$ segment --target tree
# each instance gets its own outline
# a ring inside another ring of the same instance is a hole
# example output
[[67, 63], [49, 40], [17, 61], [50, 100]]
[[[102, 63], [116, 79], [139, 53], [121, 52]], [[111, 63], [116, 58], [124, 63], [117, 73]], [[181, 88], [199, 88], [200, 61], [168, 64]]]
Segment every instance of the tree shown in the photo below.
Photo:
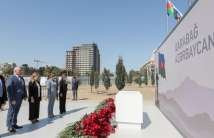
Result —
[[28, 64], [23, 64], [21, 67], [25, 75], [29, 75], [29, 68]]
[[4, 75], [8, 76], [13, 74], [13, 70], [15, 66], [15, 63], [12, 64], [6, 63], [2, 65], [4, 66], [1, 68], [2, 72]]
[[132, 71], [129, 71], [128, 79], [128, 83], [132, 84], [133, 80], [133, 75]]
[[27, 64], [22, 64], [21, 68], [22, 68], [25, 75], [29, 76], [30, 75], [35, 71], [37, 70]]
[[108, 90], [110, 88], [111, 84], [110, 78], [111, 74], [110, 71], [105, 68], [104, 69], [104, 70], [102, 74], [102, 79], [105, 89]]
[[92, 93], [92, 88], [94, 85], [94, 76], [95, 72], [94, 68], [92, 68], [90, 74], [90, 81], [91, 91]]
[[129, 78], [127, 71], [125, 74], [125, 83], [128, 83], [128, 78], [129, 80], [128, 76]]
[[141, 78], [141, 76], [139, 76], [139, 77], [135, 79], [135, 81], [139, 86], [140, 87], [141, 86], [143, 82]]
[[96, 90], [99, 86], [100, 77], [99, 79], [100, 76], [99, 73], [96, 71], [94, 74], [94, 82], [95, 88]]
[[45, 75], [43, 76], [48, 76], [51, 72], [52, 71], [50, 66], [45, 66], [43, 74]]
[[144, 79], [143, 83], [146, 85], [148, 85], [148, 78], [147, 69], [145, 68], [143, 72]]
[[48, 76], [49, 73], [51, 73], [57, 76], [60, 76], [61, 74], [64, 70], [56, 66], [46, 66], [44, 67], [40, 67], [38, 70], [38, 72], [45, 76]]
[[116, 66], [116, 74], [115, 83], [118, 90], [122, 90], [125, 86], [126, 75], [126, 71], [125, 67], [123, 63], [123, 59], [120, 57]]
[[153, 70], [151, 73], [151, 84], [154, 85], [155, 85], [155, 75], [153, 74], [155, 74]]
[[38, 72], [40, 75], [41, 76], [45, 76], [45, 67], [39, 67]]
[[52, 66], [51, 69], [51, 71], [54, 75], [59, 76], [60, 76], [63, 70], [55, 66]]

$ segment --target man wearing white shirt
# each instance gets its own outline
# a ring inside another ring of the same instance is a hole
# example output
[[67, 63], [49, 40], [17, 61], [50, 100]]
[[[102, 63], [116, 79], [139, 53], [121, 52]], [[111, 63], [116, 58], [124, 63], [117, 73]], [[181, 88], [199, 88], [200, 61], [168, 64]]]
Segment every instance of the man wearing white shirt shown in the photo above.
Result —
[[15, 69], [14, 67], [14, 75], [10, 76], [8, 80], [7, 81], [7, 88], [8, 92], [9, 106], [7, 118], [7, 123], [8, 131], [13, 133], [17, 131], [15, 130], [18, 129], [22, 128], [22, 126], [18, 126], [17, 123], [17, 118], [22, 102], [22, 100], [27, 98], [27, 94], [25, 84], [25, 82], [22, 76], [22, 71], [20, 67], [16, 67]]

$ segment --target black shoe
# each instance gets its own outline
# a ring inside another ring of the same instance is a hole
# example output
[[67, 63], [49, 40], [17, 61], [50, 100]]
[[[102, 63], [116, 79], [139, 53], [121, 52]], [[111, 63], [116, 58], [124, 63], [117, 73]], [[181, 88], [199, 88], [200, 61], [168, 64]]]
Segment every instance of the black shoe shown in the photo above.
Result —
[[14, 128], [10, 128], [7, 130], [11, 133], [15, 133], [16, 131], [16, 129]]
[[22, 126], [14, 125], [13, 128], [18, 129], [24, 128]]
[[38, 122], [40, 121], [36, 119], [31, 121], [33, 125], [34, 124]]
[[34, 124], [36, 123], [36, 120], [32, 120], [31, 123]]
[[50, 119], [55, 117], [55, 115], [51, 115], [47, 117], [50, 118]]

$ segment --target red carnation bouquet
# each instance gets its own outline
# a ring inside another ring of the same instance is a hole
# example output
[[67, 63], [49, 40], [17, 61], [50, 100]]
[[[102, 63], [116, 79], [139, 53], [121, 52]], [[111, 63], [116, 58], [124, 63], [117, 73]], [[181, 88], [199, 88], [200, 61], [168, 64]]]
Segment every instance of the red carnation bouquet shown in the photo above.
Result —
[[107, 99], [105, 102], [106, 104], [95, 112], [90, 114], [82, 120], [83, 130], [83, 134], [85, 135], [92, 136], [96, 138], [105, 138], [113, 132], [115, 131], [113, 126], [111, 125], [110, 120], [112, 119], [112, 115], [115, 113], [115, 109], [114, 100], [112, 99]]
[[90, 113], [89, 115], [85, 115], [82, 119], [71, 126], [66, 130], [64, 131], [68, 131], [69, 135], [69, 136], [66, 137], [60, 136], [60, 138], [69, 138], [70, 136], [73, 137], [86, 137], [101, 138], [105, 138], [110, 135], [110, 134], [115, 132], [115, 128], [114, 127], [111, 123], [111, 121], [115, 115], [115, 108], [114, 99], [110, 98], [109, 98], [99, 104], [94, 112]]

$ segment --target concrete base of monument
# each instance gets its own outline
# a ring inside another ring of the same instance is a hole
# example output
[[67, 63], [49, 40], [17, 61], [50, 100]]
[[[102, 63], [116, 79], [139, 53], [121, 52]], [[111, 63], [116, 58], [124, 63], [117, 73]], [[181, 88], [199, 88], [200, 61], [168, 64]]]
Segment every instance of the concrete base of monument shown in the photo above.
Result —
[[117, 128], [120, 129], [137, 129], [141, 130], [143, 128], [143, 124], [131, 123], [122, 123], [118, 122]]
[[137, 128], [134, 126], [129, 125], [128, 127], [117, 127], [114, 134], [110, 135], [109, 138], [183, 138], [183, 137], [178, 131], [165, 117], [154, 104], [155, 103], [151, 102], [144, 101], [143, 124], [142, 129]]
[[118, 124], [118, 128], [120, 128], [141, 129], [143, 124], [143, 96], [140, 92], [136, 91], [120, 91], [116, 96], [115, 102], [116, 106], [116, 120]]
[[154, 102], [150, 101], [144, 101], [143, 96], [140, 92], [136, 91], [120, 91], [116, 96], [115, 102], [116, 106], [116, 115], [117, 127], [115, 133], [115, 134], [110, 135], [110, 138], [144, 138], [142, 137], [149, 138], [183, 138], [183, 137], [176, 129], [164, 116], [155, 105]]

